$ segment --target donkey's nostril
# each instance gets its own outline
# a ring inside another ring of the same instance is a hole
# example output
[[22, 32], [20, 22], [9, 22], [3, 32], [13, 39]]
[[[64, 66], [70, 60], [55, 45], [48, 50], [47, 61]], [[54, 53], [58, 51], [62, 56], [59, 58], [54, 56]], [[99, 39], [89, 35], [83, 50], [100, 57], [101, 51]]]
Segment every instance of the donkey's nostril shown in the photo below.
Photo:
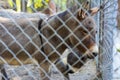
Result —
[[94, 52], [93, 53], [92, 52], [93, 56], [97, 56], [98, 53]]
[[88, 55], [89, 60], [90, 59], [94, 59], [97, 55], [97, 52], [93, 52], [93, 53], [90, 54], [92, 55]]

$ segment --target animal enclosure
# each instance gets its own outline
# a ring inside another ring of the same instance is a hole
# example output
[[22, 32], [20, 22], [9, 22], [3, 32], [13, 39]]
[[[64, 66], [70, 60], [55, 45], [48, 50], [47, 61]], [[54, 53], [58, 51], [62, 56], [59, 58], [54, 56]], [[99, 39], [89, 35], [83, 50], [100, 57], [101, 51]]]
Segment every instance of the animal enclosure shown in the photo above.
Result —
[[120, 59], [120, 50], [119, 41], [120, 37], [119, 24], [119, 0], [1, 0], [0, 3], [0, 67], [1, 71], [0, 76], [0, 80], [58, 80], [74, 80], [72, 79], [81, 80], [120, 80], [120, 67], [119, 63]]

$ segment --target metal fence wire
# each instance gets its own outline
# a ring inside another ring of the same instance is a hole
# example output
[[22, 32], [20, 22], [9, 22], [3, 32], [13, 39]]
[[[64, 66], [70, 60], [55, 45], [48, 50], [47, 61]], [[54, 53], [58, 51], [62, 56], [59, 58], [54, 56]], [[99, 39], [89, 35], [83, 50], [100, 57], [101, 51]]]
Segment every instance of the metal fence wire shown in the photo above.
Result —
[[120, 80], [120, 67], [119, 63], [120, 59], [119, 41], [120, 35], [119, 29], [116, 27], [119, 27], [119, 0], [0, 0], [0, 65], [0, 80], [74, 80], [72, 79], [81, 80]]

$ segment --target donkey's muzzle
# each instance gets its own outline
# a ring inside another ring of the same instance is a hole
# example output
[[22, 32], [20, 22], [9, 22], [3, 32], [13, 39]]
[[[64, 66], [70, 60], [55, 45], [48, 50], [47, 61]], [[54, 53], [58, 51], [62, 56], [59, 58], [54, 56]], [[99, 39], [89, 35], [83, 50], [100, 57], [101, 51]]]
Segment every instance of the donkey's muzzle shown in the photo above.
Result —
[[90, 52], [87, 53], [88, 55], [87, 54], [88, 58], [93, 59], [98, 55], [98, 45], [95, 44], [91, 49], [90, 51], [92, 52], [88, 53]]

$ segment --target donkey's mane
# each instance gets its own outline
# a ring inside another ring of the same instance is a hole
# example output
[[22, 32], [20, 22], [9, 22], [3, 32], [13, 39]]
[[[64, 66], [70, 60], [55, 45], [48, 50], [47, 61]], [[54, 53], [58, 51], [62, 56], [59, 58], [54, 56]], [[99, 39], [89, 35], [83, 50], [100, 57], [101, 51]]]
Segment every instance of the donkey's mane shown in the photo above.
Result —
[[54, 16], [57, 16], [64, 21], [71, 16], [75, 15], [75, 12], [80, 8], [78, 7], [80, 6], [76, 5], [74, 6], [73, 6], [65, 10], [66, 11], [59, 12], [51, 16], [47, 19], [47, 21], [53, 19], [55, 18], [53, 17], [57, 18]]

